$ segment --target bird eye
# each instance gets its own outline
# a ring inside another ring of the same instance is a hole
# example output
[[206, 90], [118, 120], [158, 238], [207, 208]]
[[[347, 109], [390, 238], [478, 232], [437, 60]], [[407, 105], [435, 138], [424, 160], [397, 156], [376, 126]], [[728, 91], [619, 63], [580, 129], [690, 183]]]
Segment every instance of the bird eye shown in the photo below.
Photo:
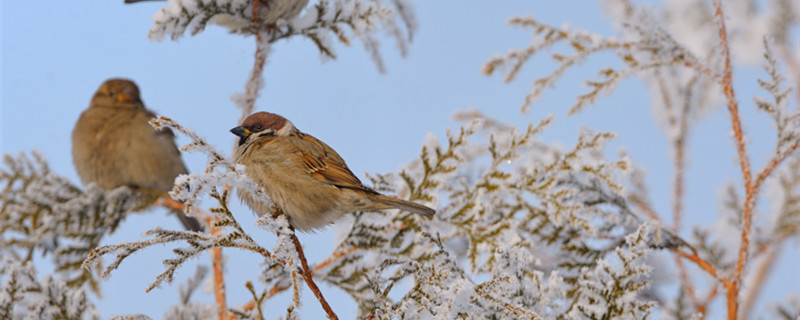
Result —
[[264, 129], [263, 125], [259, 124], [257, 126], [256, 124], [253, 128], [254, 131], [257, 132], [264, 130]]

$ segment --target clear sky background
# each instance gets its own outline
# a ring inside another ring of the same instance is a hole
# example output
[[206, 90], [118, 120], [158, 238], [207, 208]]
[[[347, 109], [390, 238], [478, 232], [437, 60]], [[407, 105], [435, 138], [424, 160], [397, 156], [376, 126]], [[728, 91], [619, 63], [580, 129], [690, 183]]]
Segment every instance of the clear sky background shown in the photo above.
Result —
[[[651, 114], [648, 90], [636, 80], [625, 80], [612, 95], [604, 97], [577, 116], [567, 117], [566, 110], [584, 89], [582, 79], [593, 79], [598, 69], [618, 62], [608, 55], [594, 58], [569, 72], [533, 106], [532, 113], [520, 114], [519, 109], [533, 79], [549, 73], [554, 67], [548, 59], [536, 59], [527, 65], [514, 83], [504, 84], [501, 77], [484, 77], [479, 69], [491, 55], [529, 44], [531, 31], [509, 26], [505, 23], [511, 17], [529, 14], [552, 25], [586, 29], [602, 35], [618, 35], [594, 1], [501, 1], [423, 0], [414, 2], [419, 25], [407, 58], [400, 57], [391, 39], [384, 39], [382, 48], [388, 72], [381, 76], [358, 41], [348, 48], [338, 44], [338, 60], [322, 63], [314, 44], [299, 37], [275, 44], [264, 73], [266, 84], [256, 109], [283, 114], [299, 128], [335, 147], [356, 174], [393, 172], [417, 156], [427, 132], [443, 137], [446, 129], [459, 126], [450, 119], [454, 112], [476, 108], [504, 122], [523, 127], [552, 113], [557, 121], [540, 137], [547, 142], [567, 146], [575, 145], [579, 128], [616, 132], [620, 136], [607, 150], [613, 158], [620, 147], [628, 151], [636, 164], [645, 168], [656, 209], [666, 215], [670, 210], [672, 168], [667, 141]], [[157, 43], [147, 39], [152, 14], [164, 4], [160, 1], [123, 6], [122, 0], [87, 1], [2, 1], [2, 14], [2, 152], [13, 154], [38, 150], [44, 154], [54, 172], [80, 183], [71, 162], [71, 128], [101, 82], [110, 77], [128, 77], [138, 82], [147, 107], [172, 118], [203, 135], [221, 150], [231, 150], [234, 136], [227, 131], [237, 124], [240, 114], [229, 98], [241, 90], [253, 64], [254, 39], [228, 33], [222, 27], [212, 26], [198, 36]], [[694, 224], [710, 225], [717, 217], [719, 187], [729, 180], [741, 186], [727, 112], [719, 106], [694, 127], [689, 141], [684, 236]], [[102, 315], [143, 312], [157, 320], [177, 299], [177, 285], [163, 287], [147, 294], [143, 291], [162, 269], [161, 260], [170, 254], [168, 247], [146, 251], [130, 258], [102, 284], [103, 298], [96, 302]], [[754, 167], [761, 168], [774, 145], [774, 133], [766, 116], [753, 111], [751, 96], [765, 94], [756, 90], [755, 78], [765, 76], [758, 68], [737, 68], [736, 75], [737, 90]], [[800, 253], [796, 241], [787, 245], [759, 301], [781, 302], [787, 292], [800, 292]], [[243, 282], [257, 279], [260, 259], [252, 255], [226, 249], [229, 305], [239, 305], [249, 301]], [[106, 244], [139, 240], [142, 232], [157, 225], [178, 229], [177, 218], [164, 216], [164, 210], [157, 209], [130, 217]], [[312, 262], [318, 262], [332, 252], [337, 226], [320, 233], [300, 235]], [[356, 307], [342, 291], [322, 286], [336, 313], [350, 319]], [[304, 315], [312, 320], [322, 313], [310, 292], [304, 290]], [[183, 155], [190, 172], [204, 169], [205, 155]], [[237, 209], [239, 219], [256, 235], [266, 232], [251, 225], [254, 219], [247, 209]], [[288, 293], [266, 304], [277, 314], [284, 314]], [[195, 272], [193, 264], [185, 266], [177, 278], [181, 282]], [[714, 319], [723, 315], [721, 298], [716, 299]], [[263, 245], [272, 247], [272, 238], [265, 235]], [[204, 293], [199, 300], [210, 301], [212, 296]]]

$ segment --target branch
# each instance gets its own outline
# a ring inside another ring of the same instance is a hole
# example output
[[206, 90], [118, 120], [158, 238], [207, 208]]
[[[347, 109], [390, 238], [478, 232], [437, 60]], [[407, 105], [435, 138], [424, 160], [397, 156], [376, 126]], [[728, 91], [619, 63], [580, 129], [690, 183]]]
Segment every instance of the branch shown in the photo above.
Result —
[[690, 254], [683, 251], [679, 249], [673, 249], [672, 251], [682, 257], [693, 262], [716, 279], [722, 282], [727, 288], [726, 282], [729, 282], [729, 280], [720, 277], [718, 272], [715, 267], [705, 260], [701, 258], [695, 253]]
[[[253, 113], [255, 101], [256, 101], [259, 95], [259, 91], [263, 86], [263, 71], [266, 60], [270, 50], [270, 42], [267, 40], [264, 32], [256, 32], [256, 48], [254, 64], [247, 81], [245, 85], [245, 93], [243, 99], [236, 103], [242, 110], [242, 116], [239, 123], [243, 122], [246, 117]], [[257, 6], [258, 1], [254, 1], [254, 6]]]
[[738, 107], [735, 96], [733, 85], [730, 52], [721, 1], [713, 0], [714, 10], [720, 41], [721, 52], [724, 63], [724, 68], [722, 78], [722, 85], [725, 94], [732, 123], [740, 166], [744, 180], [744, 185], [746, 194], [743, 215], [743, 222], [740, 246], [736, 268], [731, 278], [732, 282], [726, 286], [728, 290], [728, 320], [737, 320], [739, 288], [744, 267], [747, 261], [752, 221], [752, 207], [755, 195], [750, 165], [742, 130], [742, 127], [738, 112]]
[[[228, 318], [227, 313], [227, 307], [224, 274], [224, 261], [222, 252], [222, 248], [216, 247], [218, 248], [212, 248], [211, 253], [214, 281], [214, 293], [217, 306], [218, 316], [220, 320], [225, 320]], [[211, 234], [218, 236], [220, 232], [220, 230], [214, 227], [214, 223], [220, 219], [216, 218], [209, 218], [206, 222]]]
[[303, 277], [310, 289], [314, 294], [319, 301], [322, 307], [325, 311], [329, 319], [333, 320], [337, 320], [339, 319], [323, 296], [317, 285], [313, 281], [312, 273], [309, 268], [302, 246], [296, 236], [294, 228], [290, 226], [291, 231], [290, 235], [293, 242], [301, 263], [303, 273]]
[[[210, 256], [213, 268], [214, 284], [214, 292], [217, 305], [218, 316], [220, 320], [224, 320], [228, 319], [227, 313], [226, 292], [225, 287], [223, 259], [222, 249], [218, 247], [216, 248], [212, 248]], [[186, 211], [186, 206], [182, 203], [175, 200], [168, 196], [164, 196], [156, 200], [155, 204], [160, 205], [175, 210]], [[220, 219], [211, 217], [207, 213], [203, 213], [206, 218], [206, 224], [211, 235], [219, 236], [220, 231], [212, 225]]]
[[766, 165], [757, 178], [754, 184], [753, 188], [755, 191], [759, 190], [761, 185], [766, 178], [772, 173], [776, 167], [790, 155], [800, 147], [800, 140], [796, 140], [794, 144], [778, 154]]
[[693, 60], [686, 60], [683, 62], [684, 66], [685, 66], [698, 71], [720, 82], [723, 82], [723, 77], [718, 74], [707, 66], [697, 61]]

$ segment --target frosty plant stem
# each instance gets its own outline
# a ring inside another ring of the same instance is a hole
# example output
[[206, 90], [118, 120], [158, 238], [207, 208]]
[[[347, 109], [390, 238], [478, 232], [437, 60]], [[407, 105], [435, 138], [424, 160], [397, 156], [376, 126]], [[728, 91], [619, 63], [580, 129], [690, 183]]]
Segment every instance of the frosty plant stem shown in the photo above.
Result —
[[[246, 117], [253, 113], [255, 102], [259, 95], [259, 91], [263, 84], [263, 71], [269, 49], [269, 43], [264, 40], [263, 32], [256, 32], [256, 48], [254, 64], [245, 86], [246, 90], [244, 104], [240, 106], [242, 109], [242, 116], [239, 122], [241, 123]], [[254, 1], [254, 3], [258, 3], [258, 1]]]
[[744, 180], [744, 185], [746, 193], [743, 212], [741, 242], [736, 266], [734, 273], [726, 286], [728, 290], [728, 319], [736, 320], [739, 307], [739, 293], [741, 286], [743, 269], [746, 265], [749, 255], [750, 236], [752, 221], [752, 212], [756, 196], [762, 183], [777, 166], [800, 146], [800, 140], [796, 142], [784, 151], [776, 155], [759, 174], [754, 182], [743, 136], [732, 80], [732, 71], [730, 57], [730, 52], [722, 7], [720, 0], [714, 0], [714, 11], [719, 34], [722, 57], [724, 62], [724, 68], [721, 80], [731, 118], [739, 160]]
[[[220, 320], [224, 320], [228, 319], [227, 312], [227, 307], [225, 291], [225, 283], [223, 270], [224, 270], [222, 249], [218, 247], [211, 249], [211, 257], [213, 269], [214, 283], [214, 291], [215, 299], [217, 304], [218, 316]], [[168, 196], [156, 200], [156, 204], [164, 206], [171, 209], [184, 211], [186, 209], [184, 205]], [[205, 220], [210, 234], [215, 235], [219, 235], [219, 230], [213, 227], [213, 222], [220, 219], [211, 217], [207, 214], [203, 215], [207, 217]]]
[[309, 267], [301, 244], [296, 236], [294, 228], [290, 226], [291, 233], [290, 234], [302, 266], [303, 277], [309, 288], [314, 294], [319, 301], [322, 307], [326, 313], [329, 319], [336, 320], [339, 319], [323, 296], [317, 285], [313, 282], [313, 275]]
[[747, 260], [750, 233], [752, 218], [751, 214], [755, 190], [753, 185], [750, 165], [743, 136], [740, 118], [732, 81], [732, 70], [730, 58], [730, 52], [721, 1], [713, 0], [714, 12], [717, 25], [724, 68], [721, 82], [728, 106], [735, 138], [738, 156], [744, 181], [744, 185], [746, 194], [743, 213], [743, 222], [740, 246], [736, 268], [732, 277], [728, 282], [727, 288], [728, 320], [737, 320], [739, 288], [741, 283], [742, 272]]
[[[211, 250], [214, 281], [214, 291], [218, 309], [217, 309], [219, 320], [228, 320], [227, 311], [226, 294], [224, 275], [224, 261], [222, 252], [222, 248], [216, 247]], [[219, 230], [213, 226], [214, 222], [220, 220], [217, 218], [209, 218], [206, 222], [212, 235], [219, 235]]]

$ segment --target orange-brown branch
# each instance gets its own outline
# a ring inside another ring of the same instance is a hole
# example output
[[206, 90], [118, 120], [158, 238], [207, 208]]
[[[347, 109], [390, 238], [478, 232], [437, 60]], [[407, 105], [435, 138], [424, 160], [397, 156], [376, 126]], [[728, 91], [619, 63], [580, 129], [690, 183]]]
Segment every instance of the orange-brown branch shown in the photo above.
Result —
[[774, 157], [762, 170], [759, 175], [756, 179], [752, 189], [759, 190], [761, 185], [766, 178], [770, 175], [775, 168], [791, 154], [796, 151], [800, 148], [800, 139], [792, 145]]
[[738, 108], [733, 86], [730, 52], [721, 1], [713, 0], [715, 16], [717, 23], [724, 68], [721, 81], [731, 119], [739, 161], [744, 181], [745, 193], [746, 192], [743, 215], [743, 223], [740, 247], [736, 266], [734, 273], [729, 281], [730, 285], [726, 285], [728, 292], [727, 296], [728, 310], [728, 320], [737, 320], [739, 290], [744, 267], [747, 262], [752, 222], [752, 207], [755, 196], [750, 165], [742, 130], [741, 122], [739, 117]]
[[154, 204], [157, 205], [163, 206], [170, 209], [183, 211], [185, 208], [184, 204], [175, 200], [168, 196], [169, 195], [164, 194], [164, 196], [159, 198], [155, 200]]
[[[218, 316], [220, 320], [224, 320], [228, 319], [227, 310], [226, 292], [225, 288], [224, 271], [222, 248], [216, 247], [218, 248], [212, 248], [211, 255], [214, 280], [214, 292], [217, 308]], [[216, 218], [209, 218], [206, 223], [212, 235], [217, 235], [220, 231], [213, 227], [213, 222], [219, 219]]]
[[301, 245], [292, 228], [292, 233], [290, 234], [299, 257], [301, 263], [302, 269], [302, 275], [309, 288], [318, 300], [326, 313], [329, 319], [338, 320], [338, 316], [334, 312], [328, 303], [323, 296], [321, 292], [318, 287], [313, 280], [313, 276], [311, 271], [309, 267]]
[[723, 282], [728, 280], [721, 278], [717, 270], [708, 262], [701, 258], [696, 254], [691, 254], [683, 251], [679, 249], [673, 249], [673, 253], [674, 252], [680, 256], [695, 263], [699, 267], [711, 275], [715, 278]]
[[[359, 247], [352, 247], [346, 250], [333, 253], [333, 254], [314, 267], [311, 271], [312, 276], [320, 270], [324, 268], [335, 261], [355, 251], [359, 250]], [[282, 292], [286, 290], [291, 286], [287, 285], [280, 285], [280, 283], [276, 283], [267, 293], [264, 300], [268, 300], [277, 294]], [[251, 310], [256, 307], [256, 301], [250, 301], [241, 308], [245, 311]]]

